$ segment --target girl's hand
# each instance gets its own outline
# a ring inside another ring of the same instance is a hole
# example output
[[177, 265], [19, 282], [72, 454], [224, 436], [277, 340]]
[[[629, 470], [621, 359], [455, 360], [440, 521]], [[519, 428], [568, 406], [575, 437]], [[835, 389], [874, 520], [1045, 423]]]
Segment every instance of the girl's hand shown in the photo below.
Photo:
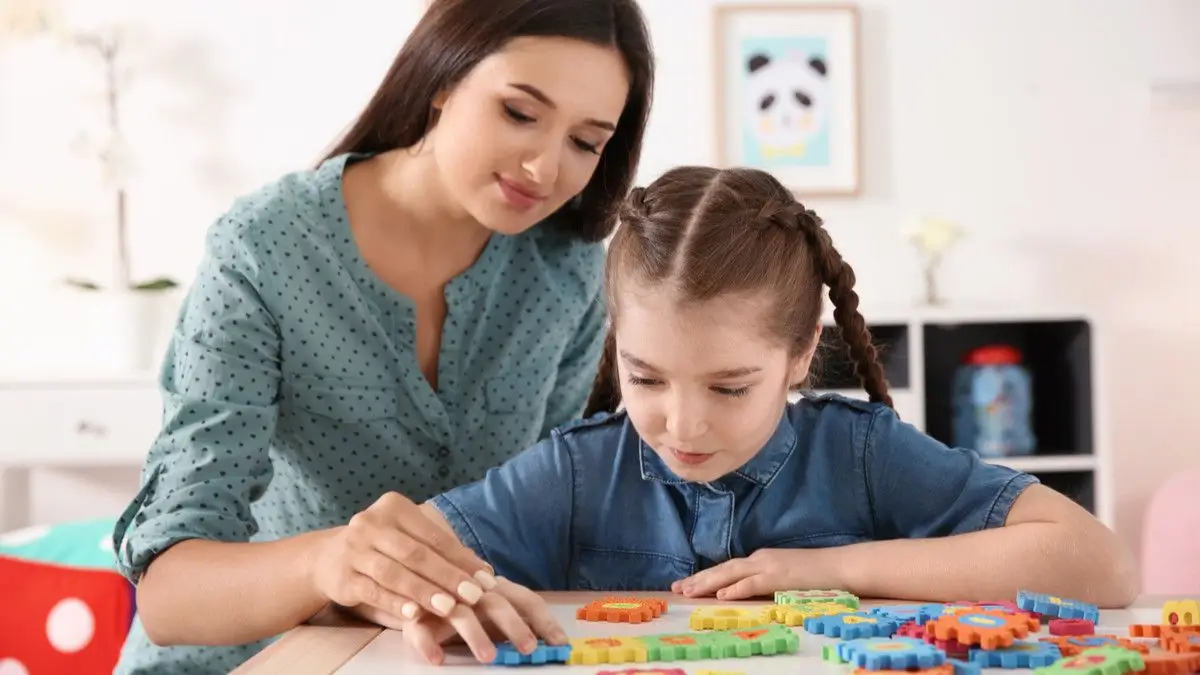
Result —
[[343, 607], [370, 606], [395, 617], [415, 618], [419, 607], [440, 616], [450, 616], [460, 600], [472, 606], [496, 583], [489, 567], [450, 533], [433, 522], [410, 500], [396, 493], [387, 493], [365, 510], [352, 517], [346, 526], [333, 529], [319, 541], [313, 563], [313, 586], [324, 598]]
[[836, 573], [836, 566], [829, 563], [829, 552], [837, 549], [759, 549], [746, 558], [735, 558], [673, 583], [671, 591], [689, 597], [715, 596], [718, 600], [735, 600], [771, 595], [778, 590], [839, 589], [842, 584]]
[[539, 638], [551, 645], [564, 645], [569, 640], [541, 597], [527, 588], [500, 578], [497, 586], [472, 607], [460, 605], [446, 618], [425, 613], [403, 627], [405, 641], [430, 664], [442, 664], [445, 654], [441, 646], [457, 636], [465, 642], [480, 663], [491, 663], [496, 657], [494, 641], [509, 640], [522, 654], [528, 654], [535, 650]]

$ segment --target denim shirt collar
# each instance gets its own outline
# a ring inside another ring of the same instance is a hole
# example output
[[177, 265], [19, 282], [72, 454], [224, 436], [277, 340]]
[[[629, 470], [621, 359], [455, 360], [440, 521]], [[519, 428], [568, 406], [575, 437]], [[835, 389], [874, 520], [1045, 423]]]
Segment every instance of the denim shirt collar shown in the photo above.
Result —
[[[764, 446], [752, 459], [735, 471], [723, 477], [725, 479], [736, 476], [762, 486], [768, 486], [793, 453], [797, 443], [797, 437], [786, 407], [775, 431]], [[671, 471], [655, 451], [639, 438], [639, 456], [642, 479], [659, 482], [670, 485], [680, 485], [688, 482]]]

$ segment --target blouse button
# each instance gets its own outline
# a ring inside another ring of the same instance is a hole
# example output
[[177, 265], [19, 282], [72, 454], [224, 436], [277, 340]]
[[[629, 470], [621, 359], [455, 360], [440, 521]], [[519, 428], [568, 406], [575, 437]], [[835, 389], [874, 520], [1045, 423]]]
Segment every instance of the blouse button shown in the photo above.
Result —
[[445, 478], [450, 474], [450, 469], [445, 466], [441, 466], [438, 470], [438, 475], [443, 478]]
[[442, 458], [448, 457], [450, 453], [449, 449], [445, 447], [442, 447], [437, 451], [437, 455]]

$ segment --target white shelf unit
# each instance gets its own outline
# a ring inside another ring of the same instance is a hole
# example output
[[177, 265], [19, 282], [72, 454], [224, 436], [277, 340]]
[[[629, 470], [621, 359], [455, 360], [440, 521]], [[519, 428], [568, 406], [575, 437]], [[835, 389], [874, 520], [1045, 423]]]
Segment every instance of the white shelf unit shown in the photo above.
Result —
[[[995, 307], [977, 305], [898, 309], [861, 310], [881, 355], [896, 410], [901, 418], [952, 447], [952, 385], [955, 370], [969, 350], [989, 344], [1007, 344], [1021, 349], [1033, 380], [1033, 427], [1039, 443], [1031, 456], [986, 459], [1036, 476], [1045, 484], [1070, 497], [1111, 528], [1115, 522], [1110, 455], [1101, 409], [1103, 384], [1095, 363], [1099, 337], [1095, 321], [1083, 311]], [[865, 399], [831, 316], [824, 317], [823, 345], [814, 364], [817, 392], [830, 391]]]

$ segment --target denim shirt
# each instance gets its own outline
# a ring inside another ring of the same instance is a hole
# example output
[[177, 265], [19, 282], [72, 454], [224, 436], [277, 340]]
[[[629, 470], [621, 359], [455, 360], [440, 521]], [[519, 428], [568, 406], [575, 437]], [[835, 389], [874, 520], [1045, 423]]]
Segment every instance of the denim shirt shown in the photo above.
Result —
[[974, 451], [948, 447], [903, 421], [887, 406], [830, 394], [789, 403], [773, 436], [754, 458], [732, 473], [708, 483], [690, 483], [676, 476], [638, 435], [625, 413], [603, 414], [556, 429], [551, 436], [485, 475], [481, 480], [434, 497], [430, 502], [446, 517], [459, 539], [510, 580], [537, 590], [663, 591], [673, 582], [705, 568], [767, 548], [821, 548], [887, 539], [939, 537], [1001, 526], [1017, 497], [1036, 477], [982, 461]]

